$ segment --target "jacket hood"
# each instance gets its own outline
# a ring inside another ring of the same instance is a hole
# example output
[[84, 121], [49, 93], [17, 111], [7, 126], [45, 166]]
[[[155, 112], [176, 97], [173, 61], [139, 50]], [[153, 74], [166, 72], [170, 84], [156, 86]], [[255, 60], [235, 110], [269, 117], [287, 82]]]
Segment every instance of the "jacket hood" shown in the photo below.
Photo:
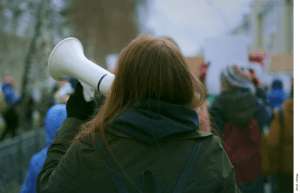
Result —
[[151, 144], [155, 144], [157, 141], [169, 136], [195, 130], [199, 127], [199, 121], [197, 112], [191, 109], [186, 108], [182, 106], [152, 99], [151, 99], [140, 102], [134, 105], [130, 108], [125, 111], [113, 121], [112, 127], [118, 129], [139, 140], [146, 143]]
[[249, 89], [245, 90], [239, 89], [234, 94], [230, 94], [225, 92], [222, 92], [216, 99], [217, 107], [223, 112], [227, 119], [235, 125], [240, 126], [244, 125], [249, 122], [250, 119], [254, 116], [256, 108], [257, 102], [255, 95], [253, 95]]
[[62, 123], [67, 117], [66, 105], [64, 104], [58, 104], [56, 105], [52, 105], [54, 106], [50, 107], [46, 115], [45, 122], [46, 140], [46, 147], [49, 147], [57, 131], [61, 125]]

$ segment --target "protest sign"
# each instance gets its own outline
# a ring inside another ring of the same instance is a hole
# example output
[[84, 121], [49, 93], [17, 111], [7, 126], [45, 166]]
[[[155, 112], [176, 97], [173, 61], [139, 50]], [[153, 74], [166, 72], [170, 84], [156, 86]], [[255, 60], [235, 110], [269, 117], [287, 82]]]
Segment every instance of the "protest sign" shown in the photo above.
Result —
[[227, 66], [236, 63], [241, 66], [245, 66], [245, 67], [249, 64], [248, 57], [249, 53], [250, 41], [248, 37], [244, 36], [220, 36], [216, 37], [212, 37], [205, 39], [204, 45], [203, 47], [205, 60], [210, 63], [207, 74], [206, 80], [207, 92], [210, 94], [219, 94], [221, 90], [220, 74], [223, 69]]
[[198, 55], [200, 56], [190, 57], [185, 57], [185, 59], [191, 71], [194, 75], [198, 77], [199, 73], [199, 68], [201, 63], [205, 62], [204, 57], [205, 56]]
[[287, 72], [289, 73], [293, 71], [293, 53], [284, 53], [276, 55], [275, 55], [271, 57], [271, 59], [269, 67], [269, 72], [273, 73], [280, 72]]

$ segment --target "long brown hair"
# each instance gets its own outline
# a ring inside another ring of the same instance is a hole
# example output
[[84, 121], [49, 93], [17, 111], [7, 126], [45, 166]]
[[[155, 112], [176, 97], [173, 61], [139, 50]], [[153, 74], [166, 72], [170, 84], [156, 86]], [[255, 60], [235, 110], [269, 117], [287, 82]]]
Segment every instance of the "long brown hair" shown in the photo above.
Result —
[[78, 143], [85, 139], [89, 139], [93, 142], [94, 150], [96, 151], [94, 138], [96, 134], [99, 134], [111, 153], [104, 131], [110, 128], [115, 118], [134, 104], [143, 100], [151, 98], [167, 102], [184, 106], [188, 108], [196, 110], [205, 100], [206, 92], [205, 88], [195, 76], [190, 71], [185, 59], [176, 45], [165, 37], [155, 37], [142, 34], [130, 42], [129, 45], [122, 50], [117, 61], [115, 72], [115, 78], [111, 86], [111, 88], [103, 105], [99, 110], [95, 117], [90, 121], [83, 125], [81, 132], [75, 137], [71, 144]]
[[164, 40], [168, 40], [171, 41], [180, 51], [180, 47], [179, 46], [174, 39], [168, 36], [164, 36], [160, 37], [166, 39]]

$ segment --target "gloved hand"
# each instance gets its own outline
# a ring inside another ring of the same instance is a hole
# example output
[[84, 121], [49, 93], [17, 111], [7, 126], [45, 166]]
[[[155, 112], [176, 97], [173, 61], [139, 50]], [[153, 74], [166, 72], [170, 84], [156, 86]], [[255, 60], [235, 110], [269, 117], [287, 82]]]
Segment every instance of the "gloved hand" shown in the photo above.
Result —
[[208, 67], [209, 64], [204, 62], [202, 63], [201, 63], [199, 67], [199, 71], [198, 76], [201, 81], [204, 82], [206, 78]]
[[250, 75], [251, 75], [251, 79], [253, 83], [256, 87], [262, 87], [263, 86], [259, 81], [255, 72], [253, 69], [249, 69]]
[[83, 121], [87, 121], [93, 114], [94, 111], [96, 107], [96, 103], [94, 101], [88, 102], [85, 101], [83, 94], [83, 88], [79, 81], [76, 85], [75, 91], [70, 97], [67, 102], [66, 106], [67, 112], [67, 117], [71, 117], [79, 119]]

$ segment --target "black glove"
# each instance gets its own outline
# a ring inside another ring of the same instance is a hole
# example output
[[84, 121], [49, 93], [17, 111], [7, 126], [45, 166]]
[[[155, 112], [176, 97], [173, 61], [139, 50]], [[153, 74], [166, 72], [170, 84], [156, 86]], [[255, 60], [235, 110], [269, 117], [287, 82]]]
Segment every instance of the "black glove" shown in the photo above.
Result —
[[87, 121], [93, 114], [94, 111], [96, 107], [96, 103], [94, 101], [88, 102], [85, 101], [83, 94], [83, 88], [79, 81], [76, 86], [75, 91], [70, 97], [67, 102], [66, 106], [67, 112], [67, 117], [71, 117], [79, 119], [83, 121]]

